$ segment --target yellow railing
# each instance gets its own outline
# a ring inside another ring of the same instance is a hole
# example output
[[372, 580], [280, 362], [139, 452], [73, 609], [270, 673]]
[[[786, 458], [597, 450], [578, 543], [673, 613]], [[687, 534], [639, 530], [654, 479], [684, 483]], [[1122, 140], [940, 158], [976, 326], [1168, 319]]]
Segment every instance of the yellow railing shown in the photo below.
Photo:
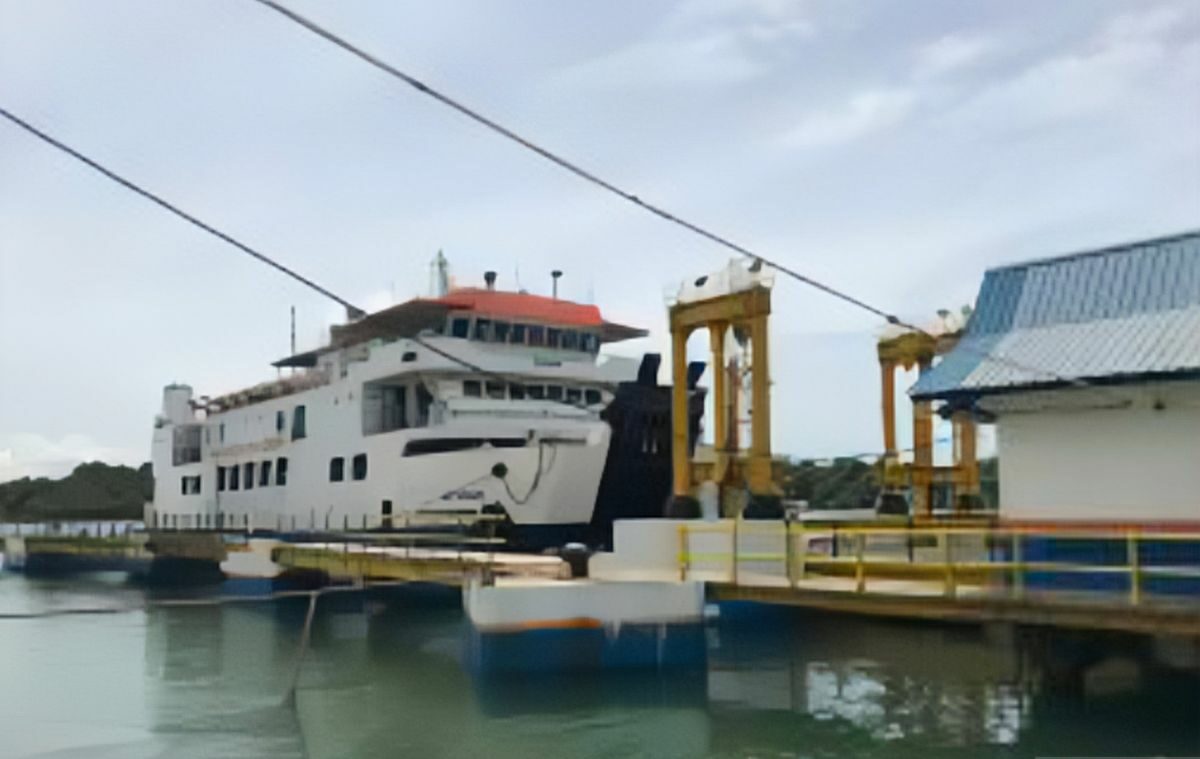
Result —
[[[852, 578], [853, 592], [866, 593], [872, 580], [912, 581], [906, 592], [927, 592], [933, 587], [949, 598], [959, 597], [964, 587], [1017, 600], [1025, 598], [1031, 579], [1040, 582], [1051, 576], [1089, 575], [1093, 578], [1126, 577], [1126, 582], [1099, 581], [1101, 588], [1067, 588], [1065, 592], [1124, 593], [1130, 605], [1143, 603], [1148, 579], [1196, 580], [1195, 586], [1161, 594], [1177, 600], [1200, 601], [1200, 530], [1146, 530], [1135, 528], [1039, 528], [1019, 526], [929, 526], [813, 524], [730, 520], [719, 522], [691, 522], [679, 524], [678, 565], [681, 579], [704, 579], [744, 586], [816, 587], [820, 578]], [[1026, 560], [1027, 548], [1050, 539], [1059, 547], [1075, 541], [1103, 544], [1120, 559], [1099, 563], [1052, 559]], [[1164, 545], [1181, 543], [1194, 545], [1194, 552], [1172, 563], [1148, 562]], [[875, 592], [902, 592], [895, 584], [875, 588]], [[1043, 587], [1045, 592], [1061, 592], [1062, 587]], [[1157, 599], [1162, 587], [1153, 588]]]

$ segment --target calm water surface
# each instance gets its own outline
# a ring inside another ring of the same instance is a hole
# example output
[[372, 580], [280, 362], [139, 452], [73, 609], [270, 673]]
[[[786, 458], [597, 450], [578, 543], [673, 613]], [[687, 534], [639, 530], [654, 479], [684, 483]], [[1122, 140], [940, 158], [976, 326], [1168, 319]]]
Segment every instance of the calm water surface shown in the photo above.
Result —
[[[1051, 694], [1009, 646], [971, 631], [877, 623], [791, 612], [741, 621], [731, 612], [710, 628], [708, 671], [666, 676], [589, 676], [478, 681], [459, 666], [465, 626], [458, 607], [411, 598], [387, 603], [323, 597], [295, 708], [283, 706], [306, 602], [163, 609], [92, 615], [0, 619], [0, 757], [172, 757], [717, 757], [1006, 757], [1084, 755], [1200, 755], [1200, 695], [1196, 680], [1154, 679], [1135, 693], [1100, 698]], [[139, 605], [144, 592], [112, 578], [36, 581], [5, 573], [0, 578], [0, 612], [8, 614], [63, 608], [120, 608]]]

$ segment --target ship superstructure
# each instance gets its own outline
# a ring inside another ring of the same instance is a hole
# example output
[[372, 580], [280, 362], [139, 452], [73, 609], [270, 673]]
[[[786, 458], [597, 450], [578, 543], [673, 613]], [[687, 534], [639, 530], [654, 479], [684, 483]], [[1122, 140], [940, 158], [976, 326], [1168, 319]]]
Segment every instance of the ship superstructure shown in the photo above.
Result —
[[165, 388], [162, 414], [156, 419], [153, 442], [155, 490], [152, 524], [172, 528], [239, 527], [262, 530], [387, 528], [409, 512], [503, 513], [522, 531], [568, 535], [591, 520], [612, 431], [600, 417], [620, 382], [636, 378], [637, 360], [598, 355], [602, 344], [645, 335], [643, 331], [604, 320], [596, 306], [525, 293], [498, 291], [490, 275], [487, 287], [457, 289], [439, 297], [415, 299], [331, 329], [329, 344], [276, 361], [281, 378], [219, 397], [195, 397], [190, 386], [174, 384]]

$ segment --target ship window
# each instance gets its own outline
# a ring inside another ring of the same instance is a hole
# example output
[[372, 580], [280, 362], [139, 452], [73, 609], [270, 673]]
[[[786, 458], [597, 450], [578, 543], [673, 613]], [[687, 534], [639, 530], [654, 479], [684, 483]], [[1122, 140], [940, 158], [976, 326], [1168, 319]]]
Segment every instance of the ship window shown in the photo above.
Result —
[[565, 399], [566, 398], [567, 403], [578, 404], [582, 401], [582, 392], [580, 388], [571, 387], [566, 389]]
[[344, 480], [344, 457], [335, 457], [330, 460], [329, 475], [330, 482], [340, 482]]
[[402, 354], [401, 361], [404, 362], [413, 362], [417, 360], [418, 356], [417, 352], [413, 351], [407, 351]]
[[467, 397], [481, 397], [481, 383], [476, 380], [465, 380], [463, 383], [463, 394]]
[[248, 462], [244, 464], [244, 489], [248, 490], [254, 488], [254, 480], [255, 464], [252, 462]]
[[239, 489], [239, 479], [240, 469], [236, 464], [228, 468], [229, 480], [229, 490], [236, 491]]
[[585, 391], [584, 395], [587, 405], [594, 405], [602, 403], [602, 395], [600, 391], [596, 389], [590, 389], [590, 388]]
[[469, 334], [470, 324], [470, 320], [464, 317], [454, 318], [451, 322], [451, 336], [458, 338], [467, 338]]
[[540, 347], [545, 345], [545, 327], [534, 325], [529, 327], [529, 336], [528, 345], [536, 347]]
[[225, 424], [222, 422], [219, 426], [219, 442], [223, 443], [225, 439]]
[[498, 399], [502, 400], [506, 398], [505, 384], [498, 382], [488, 381], [486, 384], [487, 397], [493, 399]]
[[557, 328], [547, 328], [547, 346], [551, 348], [559, 348], [561, 339], [562, 330]]
[[403, 385], [385, 386], [382, 390], [382, 414], [383, 418], [382, 431], [391, 431], [407, 427], [407, 387]]
[[259, 483], [260, 487], [268, 487], [271, 483], [272, 462], [268, 460], [260, 463], [260, 474]]
[[475, 320], [474, 339], [482, 341], [487, 341], [490, 336], [491, 320], [478, 318]]
[[417, 410], [417, 415], [414, 426], [423, 427], [428, 425], [430, 407], [434, 398], [423, 383], [418, 383], [415, 389]]
[[509, 342], [513, 344], [524, 344], [526, 341], [527, 325], [523, 324], [513, 324], [511, 330], [509, 338]]
[[278, 486], [284, 486], [287, 484], [288, 460], [286, 457], [281, 457], [276, 460], [276, 467], [275, 484]]
[[183, 476], [181, 479], [181, 495], [196, 495], [200, 493], [201, 489], [201, 479], [198, 474], [197, 476]]
[[575, 330], [565, 330], [563, 334], [563, 348], [570, 350], [579, 350], [579, 333]]
[[173, 440], [172, 463], [176, 466], [192, 463], [197, 463], [201, 461], [201, 425], [182, 425], [174, 428], [172, 436]]
[[592, 353], [597, 352], [599, 347], [598, 338], [595, 334], [589, 333], [582, 333], [580, 339], [580, 349], [587, 352]]
[[511, 384], [509, 387], [509, 397], [513, 400], [524, 400], [526, 396], [525, 386], [518, 384]]
[[493, 341], [500, 343], [507, 343], [511, 325], [507, 322], [499, 321], [495, 321], [493, 328]]
[[539, 400], [546, 398], [545, 386], [541, 385], [530, 385], [526, 387], [529, 398]]
[[352, 476], [354, 480], [365, 480], [367, 476], [368, 466], [367, 454], [361, 453], [354, 456], [352, 462]]
[[406, 457], [452, 452], [480, 448], [486, 444], [496, 448], [518, 448], [527, 446], [527, 441], [525, 437], [503, 437], [499, 438], [429, 438], [409, 441], [406, 445], [402, 454]]
[[306, 437], [306, 408], [303, 404], [295, 407], [293, 414], [291, 437], [294, 440], [302, 439]]
[[554, 385], [548, 385], [546, 388], [546, 395], [549, 400], [562, 401], [564, 393], [562, 386]]
[[226, 468], [220, 465], [217, 469], [217, 489], [220, 493], [226, 490]]

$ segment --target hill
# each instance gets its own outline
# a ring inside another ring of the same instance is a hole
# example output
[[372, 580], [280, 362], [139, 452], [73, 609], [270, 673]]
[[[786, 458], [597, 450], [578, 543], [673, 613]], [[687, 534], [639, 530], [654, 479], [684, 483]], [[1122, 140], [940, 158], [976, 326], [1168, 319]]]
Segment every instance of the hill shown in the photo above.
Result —
[[153, 494], [153, 479], [149, 462], [136, 469], [124, 465], [111, 466], [101, 462], [82, 463], [68, 476], [55, 480], [47, 478], [23, 478], [0, 484], [0, 520], [10, 522], [73, 520], [141, 519], [143, 514], [143, 504], [151, 499]]

